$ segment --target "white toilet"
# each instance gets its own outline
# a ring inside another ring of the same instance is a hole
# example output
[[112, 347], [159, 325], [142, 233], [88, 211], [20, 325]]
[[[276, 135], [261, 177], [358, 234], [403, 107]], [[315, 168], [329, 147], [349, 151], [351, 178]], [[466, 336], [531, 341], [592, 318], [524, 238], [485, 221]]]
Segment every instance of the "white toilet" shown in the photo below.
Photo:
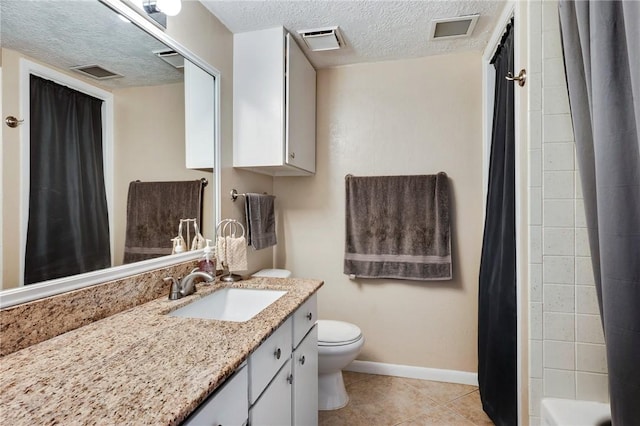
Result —
[[[329, 320], [317, 320], [318, 330], [318, 410], [332, 410], [341, 408], [347, 405], [349, 399], [343, 382], [342, 369], [351, 363], [358, 356], [365, 340], [359, 327], [348, 322]], [[291, 276], [291, 271], [280, 269], [264, 269], [252, 275], [256, 277], [286, 278]]]

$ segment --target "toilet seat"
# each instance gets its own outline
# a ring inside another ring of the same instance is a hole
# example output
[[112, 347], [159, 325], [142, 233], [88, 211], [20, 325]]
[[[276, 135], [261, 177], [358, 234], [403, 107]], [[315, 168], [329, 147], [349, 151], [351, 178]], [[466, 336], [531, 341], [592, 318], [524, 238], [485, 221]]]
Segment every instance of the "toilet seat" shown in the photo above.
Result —
[[346, 346], [358, 341], [362, 338], [362, 333], [359, 327], [353, 324], [347, 322], [331, 320], [318, 320], [318, 346]]

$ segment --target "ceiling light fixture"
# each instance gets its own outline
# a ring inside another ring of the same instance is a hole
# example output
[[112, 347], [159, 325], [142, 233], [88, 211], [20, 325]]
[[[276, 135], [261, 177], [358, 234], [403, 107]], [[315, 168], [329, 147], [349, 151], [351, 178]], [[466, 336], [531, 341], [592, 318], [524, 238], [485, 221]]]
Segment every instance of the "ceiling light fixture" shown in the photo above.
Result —
[[346, 46], [345, 44], [338, 26], [332, 27], [298, 31], [298, 32], [309, 49], [313, 51], [322, 51], [339, 49]]

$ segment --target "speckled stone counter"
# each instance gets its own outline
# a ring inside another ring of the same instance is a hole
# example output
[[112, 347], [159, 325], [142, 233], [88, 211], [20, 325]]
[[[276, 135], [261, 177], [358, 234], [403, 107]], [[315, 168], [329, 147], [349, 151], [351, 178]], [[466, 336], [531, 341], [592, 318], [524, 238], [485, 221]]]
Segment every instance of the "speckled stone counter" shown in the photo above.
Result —
[[170, 301], [163, 297], [58, 336], [0, 358], [0, 423], [15, 425], [54, 424], [146, 424], [169, 425], [179, 424], [215, 389], [270, 335], [305, 301], [320, 288], [322, 282], [317, 280], [254, 278], [230, 285], [231, 287], [287, 290], [286, 294], [250, 320], [243, 323], [173, 317], [166, 314], [216, 290], [229, 285], [220, 283], [212, 285], [198, 284], [198, 293], [176, 301]]

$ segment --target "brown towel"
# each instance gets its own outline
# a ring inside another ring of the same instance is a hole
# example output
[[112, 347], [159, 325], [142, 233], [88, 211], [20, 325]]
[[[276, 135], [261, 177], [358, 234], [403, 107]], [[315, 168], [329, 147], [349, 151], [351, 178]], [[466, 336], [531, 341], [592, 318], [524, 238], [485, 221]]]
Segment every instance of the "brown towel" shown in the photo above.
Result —
[[448, 179], [445, 173], [441, 172], [436, 175], [366, 177], [346, 176], [346, 235], [344, 265], [344, 274], [365, 278], [387, 278], [411, 280], [450, 280], [452, 276]]
[[[195, 218], [201, 226], [202, 198], [203, 181], [199, 180], [192, 181], [160, 182], [130, 182], [127, 203], [127, 219], [124, 264], [171, 254], [172, 250], [172, 239], [177, 235], [180, 219]], [[190, 235], [195, 235], [193, 229]]]

